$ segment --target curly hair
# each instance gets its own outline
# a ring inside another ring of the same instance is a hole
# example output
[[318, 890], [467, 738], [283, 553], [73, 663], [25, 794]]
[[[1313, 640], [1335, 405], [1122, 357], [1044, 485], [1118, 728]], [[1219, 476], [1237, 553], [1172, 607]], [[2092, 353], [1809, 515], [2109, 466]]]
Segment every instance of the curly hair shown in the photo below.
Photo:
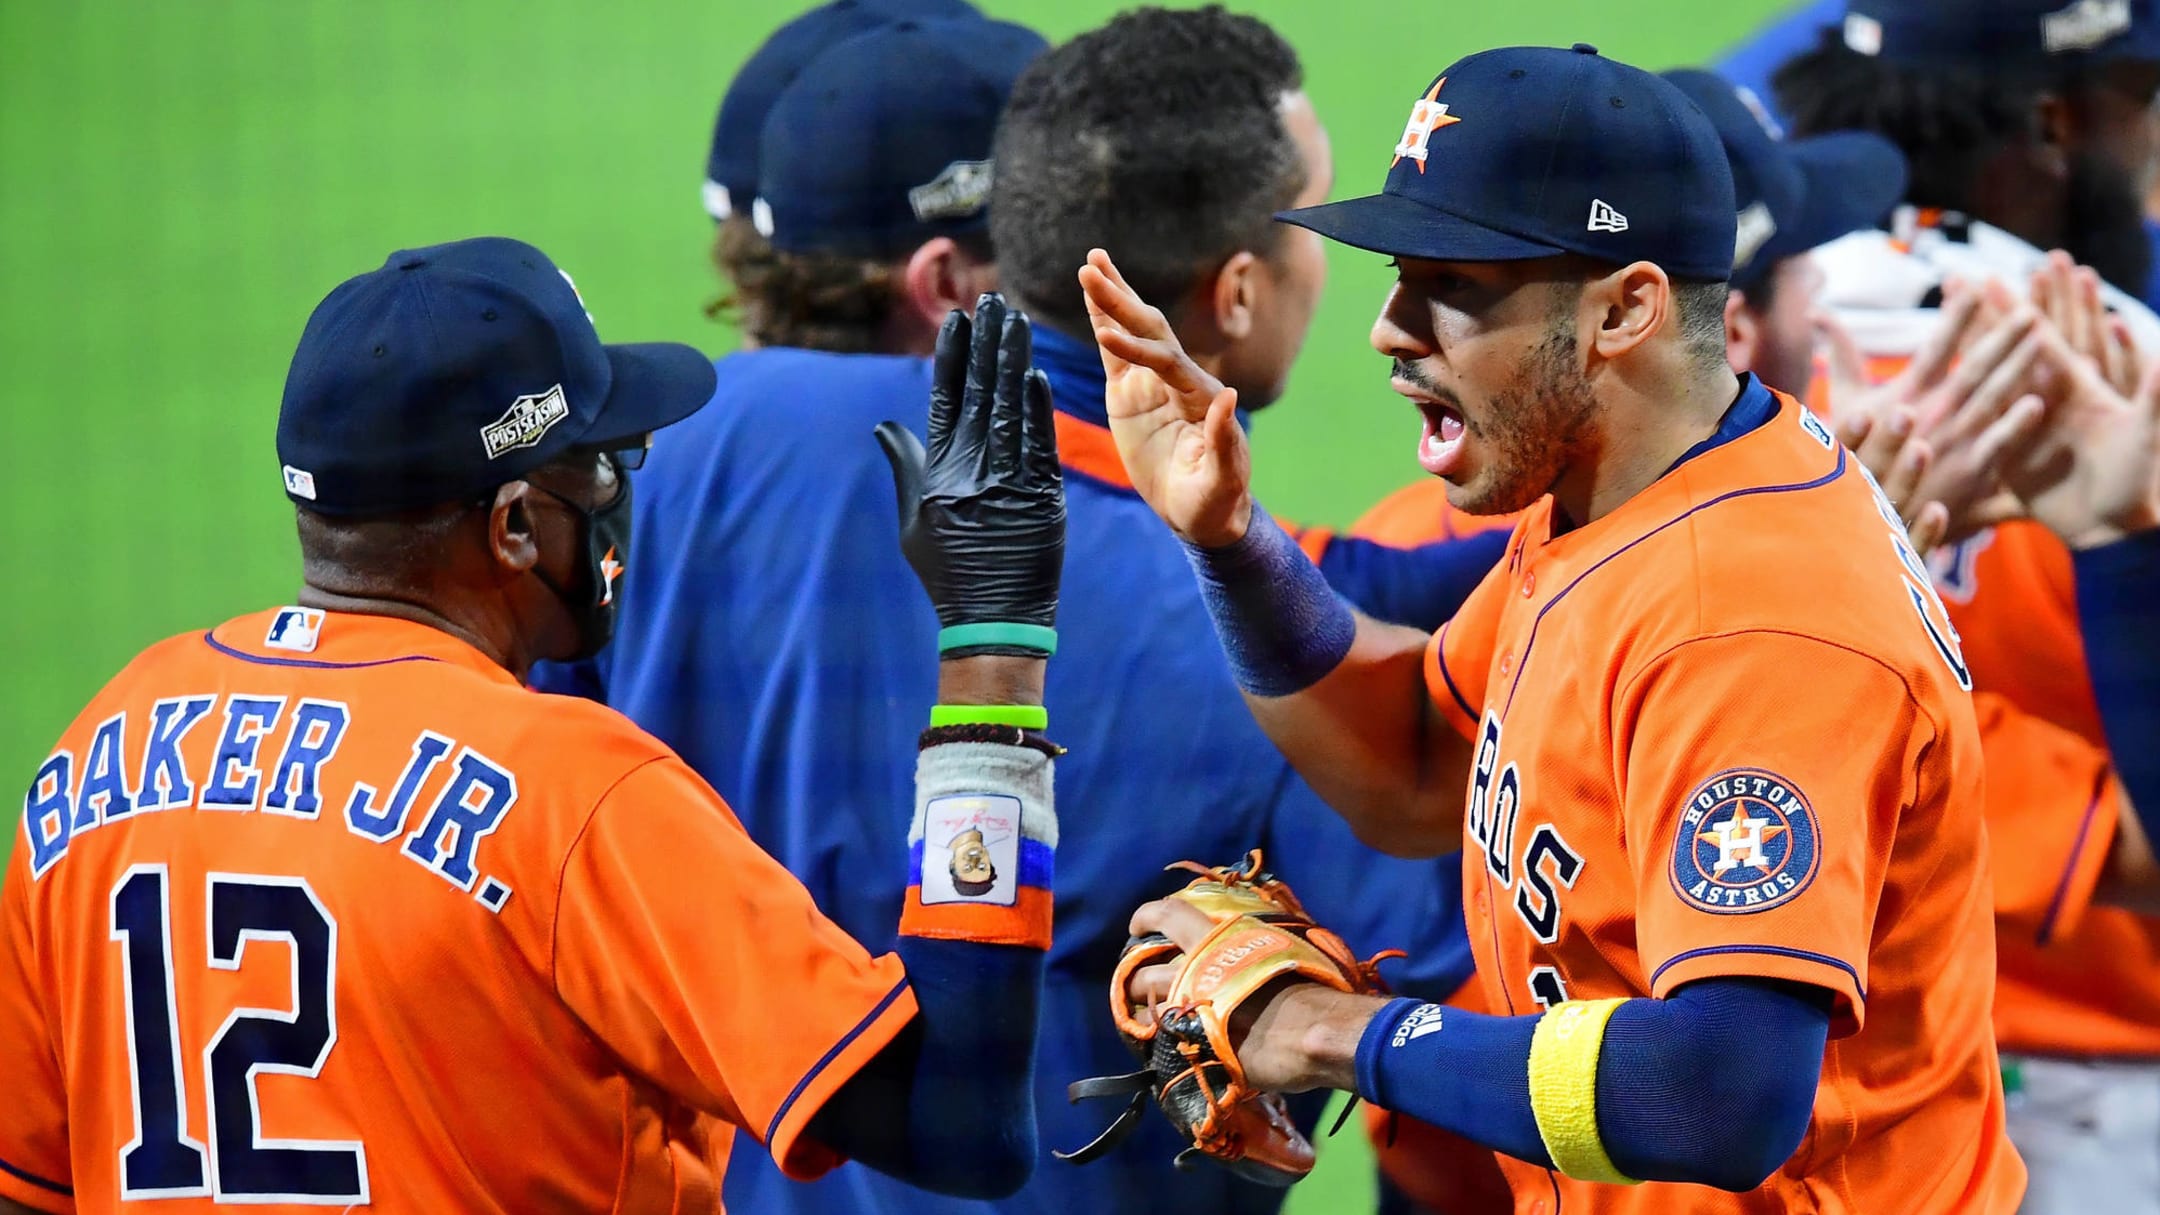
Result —
[[1107, 247], [1137, 292], [1169, 309], [1207, 272], [1241, 250], [1271, 252], [1279, 235], [1272, 213], [1291, 203], [1306, 184], [1307, 168], [1281, 117], [1282, 97], [1302, 86], [1302, 67], [1290, 46], [1264, 22], [1213, 6], [1194, 10], [1136, 9], [1041, 56], [1018, 78], [998, 131], [990, 223], [1005, 288], [1038, 318], [1073, 332], [1087, 332], [1087, 318], [1074, 275], [1092, 246]]
[[793, 347], [843, 353], [876, 352], [897, 295], [898, 268], [885, 262], [828, 254], [794, 254], [776, 250], [743, 216], [732, 216], [717, 226], [712, 253], [714, 263], [730, 288], [706, 304], [705, 313], [711, 319], [733, 324], [760, 345]]

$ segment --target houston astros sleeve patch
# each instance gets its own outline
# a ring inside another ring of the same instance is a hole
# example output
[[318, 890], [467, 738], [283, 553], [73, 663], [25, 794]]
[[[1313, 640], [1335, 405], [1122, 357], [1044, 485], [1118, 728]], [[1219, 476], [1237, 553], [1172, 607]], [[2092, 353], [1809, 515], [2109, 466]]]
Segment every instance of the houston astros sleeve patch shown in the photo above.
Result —
[[1804, 795], [1792, 783], [1762, 768], [1737, 768], [1718, 773], [1697, 786], [1687, 800], [1675, 835], [1670, 873], [1673, 891], [1689, 906], [1714, 914], [1749, 914], [1785, 905], [1810, 885], [1820, 865], [1817, 818]]

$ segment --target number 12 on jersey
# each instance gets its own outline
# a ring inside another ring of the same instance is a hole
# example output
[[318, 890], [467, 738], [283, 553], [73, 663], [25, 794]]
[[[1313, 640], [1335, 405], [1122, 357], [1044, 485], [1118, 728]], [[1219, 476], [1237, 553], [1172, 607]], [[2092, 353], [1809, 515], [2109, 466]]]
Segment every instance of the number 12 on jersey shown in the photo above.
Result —
[[284, 941], [291, 947], [294, 1005], [290, 1010], [243, 1008], [230, 1013], [202, 1051], [202, 1073], [208, 1092], [209, 1144], [188, 1135], [186, 1083], [180, 1053], [167, 867], [148, 863], [130, 868], [111, 893], [111, 937], [123, 946], [127, 1031], [135, 1134], [120, 1152], [122, 1200], [208, 1195], [218, 1202], [351, 1205], [369, 1202], [365, 1147], [358, 1143], [264, 1139], [254, 1083], [259, 1073], [317, 1076], [336, 1041], [335, 1001], [336, 924], [308, 884], [301, 878], [214, 873], [207, 876], [208, 967], [238, 971], [249, 940]]

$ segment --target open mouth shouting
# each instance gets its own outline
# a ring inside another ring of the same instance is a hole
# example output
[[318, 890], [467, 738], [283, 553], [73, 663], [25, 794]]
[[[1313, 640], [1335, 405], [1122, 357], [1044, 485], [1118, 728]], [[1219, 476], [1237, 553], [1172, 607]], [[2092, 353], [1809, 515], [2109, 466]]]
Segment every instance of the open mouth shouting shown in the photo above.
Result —
[[1418, 452], [1419, 463], [1427, 472], [1436, 476], [1448, 477], [1461, 466], [1467, 431], [1464, 417], [1458, 408], [1420, 389], [1398, 376], [1391, 382], [1395, 390], [1419, 408], [1423, 423]]

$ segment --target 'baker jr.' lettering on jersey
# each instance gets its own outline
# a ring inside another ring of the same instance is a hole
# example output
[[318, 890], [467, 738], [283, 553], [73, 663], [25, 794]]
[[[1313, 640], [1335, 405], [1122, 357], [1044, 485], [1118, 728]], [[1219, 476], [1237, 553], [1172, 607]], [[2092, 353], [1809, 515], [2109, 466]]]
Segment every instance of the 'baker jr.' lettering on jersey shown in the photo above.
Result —
[[[41, 764], [26, 795], [23, 828], [30, 846], [32, 878], [42, 877], [85, 832], [138, 815], [183, 809], [207, 812], [255, 812], [301, 819], [317, 819], [325, 804], [322, 776], [352, 724], [352, 711], [341, 701], [237, 694], [163, 697], [131, 728], [143, 730], [139, 762], [130, 768], [131, 714], [118, 713], [98, 724], [82, 757], [62, 748]], [[377, 785], [354, 779], [345, 793], [342, 814], [347, 830], [376, 844], [396, 842], [402, 854], [498, 912], [511, 894], [510, 886], [477, 872], [476, 855], [481, 839], [495, 831], [519, 795], [516, 774], [482, 754], [434, 731], [422, 731], [412, 744], [408, 760], [386, 794]], [[184, 740], [207, 721], [216, 721], [217, 740], [207, 765], [191, 771], [181, 753]], [[414, 812], [441, 768], [448, 771], [414, 825]]]

